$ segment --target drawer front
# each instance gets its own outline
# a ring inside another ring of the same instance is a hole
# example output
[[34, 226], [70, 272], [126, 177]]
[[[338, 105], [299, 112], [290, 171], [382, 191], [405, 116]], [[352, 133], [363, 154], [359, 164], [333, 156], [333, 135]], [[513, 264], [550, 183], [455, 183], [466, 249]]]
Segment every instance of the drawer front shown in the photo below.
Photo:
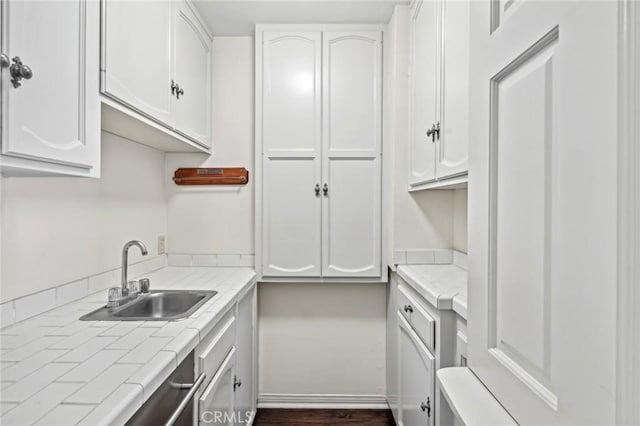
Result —
[[224, 359], [220, 367], [215, 373], [210, 382], [200, 396], [197, 403], [198, 411], [197, 417], [199, 426], [215, 424], [221, 425], [233, 426], [233, 409], [234, 411], [233, 403], [235, 360], [235, 347], [234, 346]]
[[401, 314], [410, 324], [425, 345], [431, 350], [435, 350], [435, 320], [408, 292], [408, 291], [401, 286], [398, 286], [398, 309]]
[[205, 339], [204, 344], [201, 351], [198, 351], [197, 356], [198, 367], [200, 372], [204, 372], [210, 379], [221, 365], [227, 355], [234, 346], [235, 334], [235, 317], [232, 315], [226, 315]]

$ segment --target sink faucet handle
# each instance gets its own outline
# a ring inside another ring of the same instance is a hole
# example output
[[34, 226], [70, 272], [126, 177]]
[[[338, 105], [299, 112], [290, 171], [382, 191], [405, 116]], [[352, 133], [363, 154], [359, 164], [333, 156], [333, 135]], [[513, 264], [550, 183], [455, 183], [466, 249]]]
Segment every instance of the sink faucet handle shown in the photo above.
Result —
[[122, 291], [121, 287], [110, 287], [108, 291], [108, 300], [107, 307], [115, 307], [119, 306], [119, 303], [122, 298]]
[[141, 278], [139, 281], [139, 290], [141, 294], [144, 294], [149, 293], [150, 289], [150, 279], [148, 278]]

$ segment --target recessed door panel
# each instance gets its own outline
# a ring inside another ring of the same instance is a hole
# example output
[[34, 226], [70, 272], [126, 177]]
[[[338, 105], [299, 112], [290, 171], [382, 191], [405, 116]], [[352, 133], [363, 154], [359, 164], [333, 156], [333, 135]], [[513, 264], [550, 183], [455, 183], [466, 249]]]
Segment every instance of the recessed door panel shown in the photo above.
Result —
[[179, 87], [180, 94], [175, 98], [175, 126], [178, 131], [206, 146], [211, 146], [211, 127], [210, 123], [211, 109], [211, 41], [188, 3], [181, 0], [175, 4], [175, 64], [174, 81]]
[[7, 1], [2, 4], [5, 25], [2, 50], [15, 66], [18, 58], [31, 69], [32, 77], [18, 82], [19, 88], [12, 84], [8, 68], [2, 68], [3, 114], [3, 131], [2, 152], [13, 156], [37, 159], [89, 169], [93, 167], [99, 152], [99, 143], [95, 140], [98, 120], [97, 74], [91, 68], [98, 63], [97, 24], [98, 10], [95, 3], [80, 0], [39, 2], [21, 1]]
[[321, 33], [317, 32], [287, 33], [275, 32], [265, 32], [263, 36], [264, 43], [263, 50], [263, 149], [271, 155], [279, 153], [294, 152], [307, 155], [319, 153], [320, 144], [321, 60]]
[[[264, 182], [263, 223], [263, 276], [320, 276], [321, 227], [321, 204], [318, 167], [319, 159], [309, 158], [266, 158], [263, 165]], [[318, 194], [316, 194], [316, 185], [318, 185]]]
[[440, 52], [438, 31], [440, 24], [439, 14], [441, 2], [416, 0], [410, 12], [410, 75], [411, 89], [409, 94], [410, 102], [410, 142], [409, 159], [410, 163], [409, 180], [410, 187], [434, 180], [436, 176], [436, 143], [431, 137], [427, 136], [427, 131], [436, 123], [439, 109], [439, 100]]
[[171, 92], [172, 69], [171, 44], [173, 13], [172, 2], [164, 0], [152, 1], [105, 1], [103, 23], [104, 27], [103, 54], [103, 61], [102, 65], [104, 74], [103, 89], [108, 95], [167, 125], [173, 126], [172, 104], [174, 99]]
[[378, 277], [381, 272], [381, 176], [380, 172], [381, 126], [381, 32], [324, 32], [323, 37], [323, 156], [322, 259], [322, 275], [329, 277]]
[[436, 174], [439, 179], [464, 173], [468, 171], [469, 116], [469, 48], [470, 1], [445, 1], [441, 4], [443, 9], [442, 16], [443, 34], [442, 61], [441, 112], [441, 132], [437, 152]]
[[375, 158], [367, 159], [329, 158], [326, 170], [327, 191], [323, 198], [324, 227], [323, 276], [357, 276], [374, 277], [380, 275], [380, 190], [379, 159]]

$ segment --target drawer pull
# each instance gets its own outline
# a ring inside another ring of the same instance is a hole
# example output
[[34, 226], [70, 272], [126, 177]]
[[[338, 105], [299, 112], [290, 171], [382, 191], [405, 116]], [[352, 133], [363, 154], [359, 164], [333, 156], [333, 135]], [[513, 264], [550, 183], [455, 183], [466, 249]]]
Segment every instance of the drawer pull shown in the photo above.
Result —
[[172, 426], [176, 422], [178, 418], [192, 400], [195, 394], [204, 382], [206, 375], [205, 373], [201, 373], [193, 384], [188, 384], [176, 383], [172, 385], [175, 387], [181, 389], [190, 389], [187, 394], [180, 403], [169, 419], [165, 424], [165, 426]]
[[404, 311], [409, 313], [413, 313], [413, 307], [410, 305], [405, 305], [404, 307]]

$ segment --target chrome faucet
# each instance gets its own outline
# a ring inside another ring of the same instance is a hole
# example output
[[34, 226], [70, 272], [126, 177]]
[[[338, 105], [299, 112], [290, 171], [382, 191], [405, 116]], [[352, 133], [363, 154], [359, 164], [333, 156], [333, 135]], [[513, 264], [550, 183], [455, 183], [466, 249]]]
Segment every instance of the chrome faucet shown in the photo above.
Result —
[[130, 247], [135, 246], [139, 247], [143, 256], [147, 256], [148, 252], [145, 244], [140, 241], [133, 240], [126, 243], [123, 248], [122, 253], [122, 265], [121, 286], [122, 296], [126, 296], [128, 292], [127, 288], [128, 278], [127, 279], [128, 271], [128, 251]]

